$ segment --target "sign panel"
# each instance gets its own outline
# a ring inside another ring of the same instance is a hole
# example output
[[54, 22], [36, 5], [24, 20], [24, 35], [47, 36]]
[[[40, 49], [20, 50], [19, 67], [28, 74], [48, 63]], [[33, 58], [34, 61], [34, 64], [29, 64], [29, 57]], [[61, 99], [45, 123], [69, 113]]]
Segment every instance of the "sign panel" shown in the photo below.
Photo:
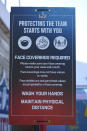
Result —
[[23, 7], [19, 8], [15, 7], [17, 8], [12, 8], [11, 13], [11, 31], [10, 54], [10, 106], [9, 110], [10, 114], [9, 120], [11, 124], [32, 124], [36, 125], [41, 124], [41, 125], [50, 124], [75, 124], [75, 8], [62, 8], [32, 7]]

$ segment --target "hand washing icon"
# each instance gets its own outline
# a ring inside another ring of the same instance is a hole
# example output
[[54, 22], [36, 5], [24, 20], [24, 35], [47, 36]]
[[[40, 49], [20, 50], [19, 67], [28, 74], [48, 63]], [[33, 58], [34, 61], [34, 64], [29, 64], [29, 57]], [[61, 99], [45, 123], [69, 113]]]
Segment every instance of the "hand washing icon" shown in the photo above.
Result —
[[48, 38], [45, 36], [41, 36], [37, 38], [36, 43], [37, 48], [41, 50], [44, 50], [48, 48], [50, 43]]

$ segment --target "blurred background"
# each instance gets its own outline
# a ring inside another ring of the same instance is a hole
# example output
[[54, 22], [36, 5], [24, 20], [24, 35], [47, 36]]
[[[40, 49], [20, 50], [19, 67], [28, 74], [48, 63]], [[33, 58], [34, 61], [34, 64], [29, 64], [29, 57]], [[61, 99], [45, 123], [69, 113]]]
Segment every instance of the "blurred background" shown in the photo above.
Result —
[[10, 11], [12, 6], [22, 7], [23, 6], [39, 6], [60, 7], [75, 7], [76, 9], [76, 111], [77, 109], [76, 125], [71, 126], [65, 125], [67, 126], [63, 126], [55, 125], [57, 126], [51, 125], [53, 126], [47, 126], [47, 131], [87, 131], [87, 0], [38, 0], [38, 2], [35, 0], [0, 0], [0, 131], [30, 131], [34, 130], [33, 126], [13, 126], [8, 124], [8, 113], [9, 105], [8, 107], [9, 101], [9, 56], [10, 36]]

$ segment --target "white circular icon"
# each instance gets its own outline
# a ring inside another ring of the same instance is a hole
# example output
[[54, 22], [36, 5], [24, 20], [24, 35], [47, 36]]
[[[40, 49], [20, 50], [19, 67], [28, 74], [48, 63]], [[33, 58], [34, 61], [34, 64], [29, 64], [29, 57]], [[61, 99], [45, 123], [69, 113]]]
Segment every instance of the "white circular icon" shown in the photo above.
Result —
[[32, 44], [31, 38], [27, 36], [24, 36], [20, 37], [18, 41], [18, 45], [21, 49], [26, 50], [30, 48]]
[[37, 49], [44, 50], [48, 48], [50, 43], [48, 38], [45, 36], [42, 36], [38, 37], [36, 41], [36, 46], [39, 48]]
[[55, 48], [59, 50], [62, 50], [66, 48], [67, 47], [67, 43], [68, 43], [66, 38], [62, 36], [59, 36], [55, 38], [53, 43]]

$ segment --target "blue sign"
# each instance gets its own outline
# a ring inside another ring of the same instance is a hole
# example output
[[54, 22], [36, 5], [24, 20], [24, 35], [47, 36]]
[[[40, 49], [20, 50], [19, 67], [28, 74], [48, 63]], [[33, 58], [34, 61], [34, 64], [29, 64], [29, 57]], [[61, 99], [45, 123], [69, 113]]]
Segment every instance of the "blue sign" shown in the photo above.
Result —
[[76, 107], [76, 125], [66, 125], [68, 126], [60, 125], [59, 125], [54, 126], [56, 125], [49, 126], [51, 125], [47, 126], [47, 131], [55, 131], [53, 130], [58, 131], [86, 131], [87, 129], [87, 88], [78, 88], [76, 91], [76, 100], [77, 98]]
[[83, 131], [87, 130], [87, 114], [86, 116], [87, 112], [87, 101], [83, 101], [79, 100], [81, 101], [77, 101], [77, 116], [76, 125], [67, 126], [67, 130], [65, 131]]
[[1, 80], [0, 83], [0, 117], [4, 116], [2, 117], [4, 117], [8, 115], [8, 113], [9, 107], [8, 109], [9, 101], [9, 89], [6, 82], [6, 78], [5, 71], [3, 71], [3, 75]]
[[76, 119], [76, 125], [67, 126], [66, 131], [86, 131], [87, 129], [87, 89], [85, 88], [79, 88], [81, 89], [77, 89], [77, 96], [76, 94], [77, 98], [77, 102], [76, 105], [77, 109], [76, 114], [77, 114]]

